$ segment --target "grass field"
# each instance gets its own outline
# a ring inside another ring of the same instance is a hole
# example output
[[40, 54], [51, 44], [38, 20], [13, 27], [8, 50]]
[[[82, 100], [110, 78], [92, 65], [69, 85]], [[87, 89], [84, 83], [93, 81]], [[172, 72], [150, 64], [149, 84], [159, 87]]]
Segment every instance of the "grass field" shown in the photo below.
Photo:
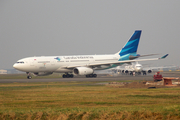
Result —
[[97, 84], [97, 82], [51, 82], [47, 83], [8, 83], [0, 84], [0, 120], [2, 119], [6, 120], [7, 119], [47, 119], [51, 120], [62, 119], [111, 119], [123, 119], [121, 120], [130, 119], [137, 119], [135, 120], [144, 119], [180, 119], [180, 87], [172, 88], [160, 88], [156, 89], [136, 88], [115, 88]]

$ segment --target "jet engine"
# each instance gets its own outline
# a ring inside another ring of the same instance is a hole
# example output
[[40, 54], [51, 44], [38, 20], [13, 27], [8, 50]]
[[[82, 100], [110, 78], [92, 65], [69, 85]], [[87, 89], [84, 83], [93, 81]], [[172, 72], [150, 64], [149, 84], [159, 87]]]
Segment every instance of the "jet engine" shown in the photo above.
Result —
[[152, 70], [149, 70], [146, 72], [151, 73], [152, 73]]
[[127, 70], [123, 70], [120, 72], [128, 74], [130, 72]]
[[93, 72], [94, 72], [92, 68], [84, 67], [77, 67], [73, 69], [73, 73], [77, 75], [86, 75], [93, 74]]
[[125, 70], [126, 75], [128, 73], [130, 72], [127, 70]]
[[53, 74], [53, 72], [40, 72], [36, 73], [32, 73], [36, 76], [44, 76]]

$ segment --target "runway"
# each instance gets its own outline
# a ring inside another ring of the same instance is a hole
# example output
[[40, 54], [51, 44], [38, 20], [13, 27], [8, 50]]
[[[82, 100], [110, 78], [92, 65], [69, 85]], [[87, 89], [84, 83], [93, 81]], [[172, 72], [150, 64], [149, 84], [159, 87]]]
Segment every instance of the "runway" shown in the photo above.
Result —
[[[42, 82], [72, 82], [70, 81], [79, 82], [85, 81], [90, 82], [94, 82], [92, 81], [96, 82], [101, 81], [99, 82], [106, 81], [118, 81], [135, 80], [140, 80], [149, 81], [153, 81], [153, 75], [155, 74], [150, 74], [143, 76], [144, 75], [137, 76], [121, 75], [108, 76], [107, 74], [101, 75], [103, 74], [98, 74], [98, 77], [96, 78], [87, 78], [84, 76], [79, 76], [81, 77], [76, 76], [73, 78], [44, 78], [44, 79], [42, 78], [34, 77], [31, 79], [26, 79], [26, 77], [23, 79], [0, 79], [0, 83], [25, 83]], [[163, 77], [180, 77], [180, 72], [162, 72]]]
[[117, 81], [132, 80], [153, 80], [152, 76], [115, 76], [115, 77], [113, 76], [111, 77], [104, 77], [90, 78], [82, 77], [66, 78], [62, 78], [42, 79], [35, 78], [33, 79], [34, 78], [30, 79], [0, 79], [0, 83], [26, 83], [41, 82], [69, 82], [73, 81], [76, 82], [80, 82], [84, 81], [91, 82], [95, 81], [95, 82], [99, 81], [103, 82], [101, 81]]

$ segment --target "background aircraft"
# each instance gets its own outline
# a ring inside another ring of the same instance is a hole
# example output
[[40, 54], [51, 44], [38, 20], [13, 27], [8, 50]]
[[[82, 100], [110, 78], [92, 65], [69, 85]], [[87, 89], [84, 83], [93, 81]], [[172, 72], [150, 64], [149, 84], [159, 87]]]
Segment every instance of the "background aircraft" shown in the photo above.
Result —
[[148, 68], [143, 68], [142, 64], [141, 64], [137, 62], [135, 63], [130, 64], [132, 65], [124, 65], [123, 69], [122, 67], [120, 67], [122, 68], [118, 67], [115, 69], [113, 70], [119, 71], [123, 74], [136, 75], [137, 74], [138, 75], [142, 75], [140, 74], [146, 75], [148, 73], [152, 73], [152, 69]]
[[177, 66], [168, 66], [164, 67], [166, 66], [161, 67], [163, 66], [159, 67], [145, 67], [141, 64], [137, 62], [133, 63], [130, 64], [132, 65], [128, 65], [126, 64], [125, 66], [125, 64], [122, 66], [121, 67], [119, 66], [111, 70], [115, 72], [120, 72], [125, 75], [142, 75], [140, 74], [146, 75], [148, 73], [152, 73], [154, 71], [158, 71], [165, 68], [169, 68], [169, 69]]

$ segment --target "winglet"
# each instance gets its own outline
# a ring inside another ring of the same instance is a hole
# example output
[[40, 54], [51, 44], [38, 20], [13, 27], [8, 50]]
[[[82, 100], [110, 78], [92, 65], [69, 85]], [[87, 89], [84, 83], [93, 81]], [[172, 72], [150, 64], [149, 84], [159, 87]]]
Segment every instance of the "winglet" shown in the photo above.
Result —
[[163, 57], [159, 58], [162, 59], [166, 58], [169, 54], [164, 55]]

